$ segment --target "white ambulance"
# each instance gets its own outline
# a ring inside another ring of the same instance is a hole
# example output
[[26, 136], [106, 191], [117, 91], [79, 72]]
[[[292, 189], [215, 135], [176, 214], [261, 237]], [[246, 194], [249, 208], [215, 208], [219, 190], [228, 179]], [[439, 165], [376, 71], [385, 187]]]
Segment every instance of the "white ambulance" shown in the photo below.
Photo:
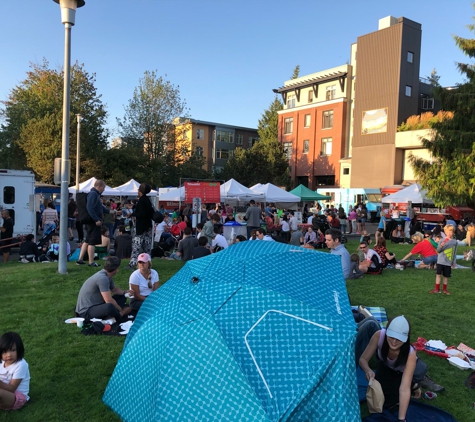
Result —
[[[0, 210], [5, 209], [9, 211], [14, 223], [13, 236], [32, 234], [36, 236], [36, 218], [34, 188], [35, 190], [35, 177], [32, 171], [18, 170], [0, 169]], [[3, 221], [0, 217], [0, 224], [3, 225]]]

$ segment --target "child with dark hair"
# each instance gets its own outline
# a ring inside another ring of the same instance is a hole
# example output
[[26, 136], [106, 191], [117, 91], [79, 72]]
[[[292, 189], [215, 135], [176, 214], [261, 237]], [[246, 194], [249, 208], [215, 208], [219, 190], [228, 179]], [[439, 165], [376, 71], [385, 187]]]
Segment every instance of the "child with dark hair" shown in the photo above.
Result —
[[198, 240], [198, 246], [194, 248], [193, 253], [193, 258], [191, 259], [195, 259], [210, 255], [211, 253], [210, 248], [208, 244], [208, 240], [206, 236], [201, 236]]
[[132, 238], [131, 234], [126, 232], [125, 225], [118, 225], [118, 235], [115, 239], [114, 248], [115, 254], [119, 259], [130, 258], [132, 251]]
[[24, 346], [21, 337], [15, 332], [6, 332], [0, 338], [0, 354], [1, 358], [0, 371], [0, 409], [7, 410], [16, 410], [21, 408], [29, 399], [28, 393], [29, 389], [30, 375], [27, 362], [23, 359], [24, 355]]

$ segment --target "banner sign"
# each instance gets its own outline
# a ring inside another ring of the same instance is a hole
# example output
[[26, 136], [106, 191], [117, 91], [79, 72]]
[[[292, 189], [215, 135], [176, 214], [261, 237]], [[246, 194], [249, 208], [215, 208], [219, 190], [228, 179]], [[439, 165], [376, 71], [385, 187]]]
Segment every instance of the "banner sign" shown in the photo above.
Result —
[[203, 203], [219, 203], [221, 199], [220, 196], [220, 182], [184, 182], [185, 190], [185, 202], [192, 204], [193, 198], [201, 198]]

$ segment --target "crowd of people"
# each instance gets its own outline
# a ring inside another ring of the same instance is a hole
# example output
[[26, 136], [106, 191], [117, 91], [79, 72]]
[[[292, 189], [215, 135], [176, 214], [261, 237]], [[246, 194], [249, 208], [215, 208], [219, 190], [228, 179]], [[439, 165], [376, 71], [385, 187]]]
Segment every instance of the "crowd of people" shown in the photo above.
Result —
[[[186, 261], [201, 258], [228, 248], [231, 242], [223, 236], [223, 224], [235, 221], [233, 208], [228, 205], [202, 208], [199, 221], [193, 233], [193, 214], [189, 206], [171, 211], [160, 208], [161, 221], [155, 221], [155, 210], [147, 196], [151, 188], [143, 183], [137, 191], [138, 200], [115, 204], [113, 200], [104, 201], [100, 198], [106, 184], [98, 179], [87, 198], [88, 221], [80, 221], [81, 231], [77, 230], [80, 238], [83, 225], [86, 231], [76, 264], [100, 267], [94, 257], [105, 257], [104, 267], [86, 280], [79, 291], [75, 311], [77, 316], [88, 320], [114, 318], [117, 322], [136, 314], [149, 295], [159, 288], [159, 274], [152, 266], [153, 250], [169, 245], [171, 253], [162, 257], [168, 259]], [[230, 240], [235, 243], [253, 241], [282, 242], [309, 249], [328, 248], [331, 254], [339, 258], [345, 280], [361, 278], [365, 274], [376, 275], [419, 254], [422, 258], [418, 268], [436, 268], [435, 288], [429, 292], [450, 295], [447, 288], [452, 269], [455, 265], [457, 245], [471, 245], [475, 240], [475, 225], [463, 227], [452, 221], [429, 232], [413, 231], [409, 239], [398, 221], [387, 237], [387, 226], [391, 220], [384, 212], [373, 240], [365, 228], [367, 212], [363, 204], [352, 207], [346, 212], [341, 208], [317, 209], [315, 213], [302, 212], [307, 224], [301, 225], [294, 210], [277, 210], [272, 203], [263, 208], [253, 200], [242, 217], [246, 224], [247, 236], [239, 235]], [[410, 323], [401, 315], [390, 320], [386, 329], [382, 329], [374, 318], [369, 317], [358, 323], [356, 346], [356, 363], [365, 372], [367, 380], [378, 379], [385, 394], [387, 408], [399, 403], [398, 418], [404, 421], [410, 397], [420, 395], [420, 386], [429, 383], [434, 388], [442, 388], [426, 377], [427, 366], [419, 360], [410, 342]], [[23, 358], [24, 351], [21, 339], [16, 333], [5, 333], [0, 339], [1, 361], [0, 376], [0, 409], [20, 409], [28, 399], [29, 374], [28, 365]], [[50, 262], [58, 259], [59, 237], [55, 235], [39, 249], [31, 234], [20, 246], [20, 262]], [[130, 259], [126, 268], [132, 270], [127, 288], [118, 287], [113, 281], [120, 268], [122, 259]], [[395, 254], [387, 250], [386, 237], [393, 243], [412, 243], [410, 252], [397, 262]], [[48, 205], [40, 221], [45, 232], [59, 222], [56, 210]], [[68, 227], [71, 241], [73, 237], [73, 226], [77, 228], [78, 212], [77, 204], [71, 198], [68, 210]], [[347, 233], [361, 234], [357, 250], [350, 254], [343, 242]], [[9, 235], [8, 211], [2, 211], [4, 224], [0, 231]], [[376, 372], [368, 364], [375, 353], [379, 359]]]

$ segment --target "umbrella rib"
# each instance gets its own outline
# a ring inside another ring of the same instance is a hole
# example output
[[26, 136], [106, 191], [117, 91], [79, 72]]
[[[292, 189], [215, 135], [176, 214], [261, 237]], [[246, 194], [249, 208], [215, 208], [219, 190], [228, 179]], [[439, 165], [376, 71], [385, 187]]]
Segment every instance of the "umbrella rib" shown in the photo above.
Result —
[[224, 306], [238, 291], [242, 289], [242, 286], [238, 288], [229, 298], [224, 301], [221, 305], [214, 313], [215, 314], [219, 312], [222, 307], [224, 307]]
[[295, 315], [291, 314], [278, 310], [267, 310], [248, 331], [245, 335], [244, 339], [246, 346], [260, 376], [266, 388], [270, 398], [274, 398], [271, 392], [268, 384], [262, 372], [252, 351], [247, 339], [249, 334], [253, 331], [260, 322], [271, 312], [276, 313], [296, 319], [319, 327], [332, 332], [333, 328], [322, 325], [307, 319], [302, 318]]

